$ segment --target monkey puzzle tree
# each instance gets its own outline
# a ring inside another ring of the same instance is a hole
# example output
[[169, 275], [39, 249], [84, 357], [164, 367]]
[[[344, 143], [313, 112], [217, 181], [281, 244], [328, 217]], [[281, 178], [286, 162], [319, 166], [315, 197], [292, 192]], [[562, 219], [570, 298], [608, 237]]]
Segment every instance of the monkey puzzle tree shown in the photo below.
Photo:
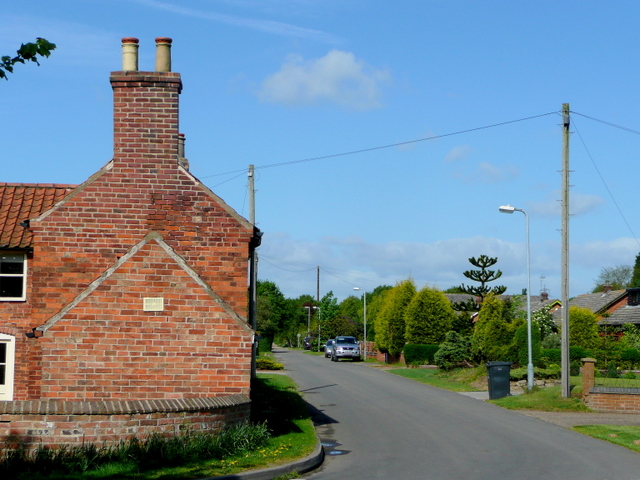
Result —
[[[487, 286], [488, 283], [496, 280], [502, 276], [502, 271], [498, 270], [489, 270], [489, 268], [496, 264], [498, 260], [497, 257], [489, 257], [486, 255], [482, 255], [478, 258], [472, 257], [468, 259], [471, 264], [480, 270], [468, 270], [463, 272], [464, 276], [473, 281], [480, 283], [480, 286], [472, 285], [466, 286], [464, 283], [460, 285], [460, 290], [465, 293], [474, 295], [483, 299], [487, 294], [500, 295], [506, 291], [507, 286], [497, 286], [491, 287]], [[458, 302], [454, 308], [464, 311], [470, 308], [469, 302]]]

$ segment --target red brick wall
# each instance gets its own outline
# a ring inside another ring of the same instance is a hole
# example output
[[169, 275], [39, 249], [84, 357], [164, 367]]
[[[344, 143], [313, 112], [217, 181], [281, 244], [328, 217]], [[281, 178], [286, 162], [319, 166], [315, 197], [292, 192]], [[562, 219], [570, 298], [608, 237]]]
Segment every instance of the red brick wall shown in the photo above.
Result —
[[640, 392], [634, 394], [618, 392], [599, 392], [591, 391], [584, 395], [583, 393], [583, 399], [586, 405], [593, 410], [598, 412], [621, 413], [640, 413]]
[[[234, 318], [165, 251], [155, 240], [151, 240], [98, 285], [90, 294], [53, 323], [39, 340], [42, 347], [42, 398], [95, 399], [139, 399], [186, 398], [249, 393], [251, 342], [251, 332], [241, 318]], [[144, 297], [163, 297], [165, 305], [163, 312], [143, 312]]]
[[134, 436], [141, 440], [152, 433], [172, 435], [187, 427], [197, 431], [217, 431], [228, 425], [249, 420], [249, 398], [241, 396], [233, 396], [223, 402], [205, 401], [196, 402], [182, 401], [178, 403], [169, 401], [157, 402], [57, 402], [36, 402], [2, 402], [0, 416], [0, 442], [14, 448], [21, 445], [31, 449], [40, 446], [81, 445], [85, 443], [93, 443], [99, 446], [105, 443], [116, 443]]
[[608, 388], [595, 386], [595, 368], [596, 360], [591, 358], [582, 359], [582, 379], [583, 387], [582, 398], [584, 403], [593, 410], [601, 412], [622, 413], [640, 413], [640, 390], [627, 388]]
[[[113, 72], [111, 78], [114, 94], [114, 159], [41, 218], [30, 221], [34, 237], [33, 259], [29, 262], [27, 301], [14, 305], [0, 304], [0, 326], [16, 331], [15, 401], [45, 398], [93, 399], [120, 398], [147, 399], [215, 396], [249, 392], [252, 331], [246, 326], [249, 246], [254, 228], [178, 164], [178, 97], [182, 87], [180, 74], [168, 72]], [[142, 312], [143, 297], [165, 297], [165, 312]], [[152, 232], [158, 236], [132, 257], [130, 252]], [[27, 339], [24, 334], [36, 327], [44, 332], [42, 338]]]

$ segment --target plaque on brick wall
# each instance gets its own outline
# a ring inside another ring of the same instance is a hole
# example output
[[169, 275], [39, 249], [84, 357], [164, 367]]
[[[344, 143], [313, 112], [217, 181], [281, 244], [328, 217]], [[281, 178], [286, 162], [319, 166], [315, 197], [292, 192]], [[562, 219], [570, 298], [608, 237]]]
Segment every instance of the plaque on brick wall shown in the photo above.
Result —
[[145, 311], [164, 311], [164, 298], [160, 297], [161, 298], [144, 298], [144, 302], [143, 309]]

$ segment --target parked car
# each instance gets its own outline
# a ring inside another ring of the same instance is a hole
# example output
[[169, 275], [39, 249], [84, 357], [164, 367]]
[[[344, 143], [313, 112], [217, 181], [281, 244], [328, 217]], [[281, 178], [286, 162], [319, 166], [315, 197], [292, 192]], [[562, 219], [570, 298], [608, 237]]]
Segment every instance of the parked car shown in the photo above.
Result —
[[332, 355], [333, 348], [335, 341], [334, 339], [328, 339], [325, 345], [324, 352], [325, 359], [326, 358], [330, 358]]
[[305, 350], [311, 350], [313, 338], [311, 337], [305, 337], [303, 341], [303, 346]]
[[334, 361], [338, 361], [342, 358], [350, 358], [354, 361], [359, 361], [361, 357], [360, 346], [355, 337], [349, 336], [336, 336], [332, 349], [331, 360]]

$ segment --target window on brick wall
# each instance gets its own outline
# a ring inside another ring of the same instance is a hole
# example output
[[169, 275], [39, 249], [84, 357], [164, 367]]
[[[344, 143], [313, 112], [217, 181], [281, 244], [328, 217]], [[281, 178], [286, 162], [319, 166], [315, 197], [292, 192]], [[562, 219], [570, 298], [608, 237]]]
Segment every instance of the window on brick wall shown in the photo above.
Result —
[[25, 253], [4, 252], [0, 252], [0, 301], [16, 301], [25, 300], [26, 296], [26, 276], [27, 264]]
[[13, 400], [14, 365], [15, 355], [15, 337], [8, 335], [0, 334], [0, 401], [8, 401]]

